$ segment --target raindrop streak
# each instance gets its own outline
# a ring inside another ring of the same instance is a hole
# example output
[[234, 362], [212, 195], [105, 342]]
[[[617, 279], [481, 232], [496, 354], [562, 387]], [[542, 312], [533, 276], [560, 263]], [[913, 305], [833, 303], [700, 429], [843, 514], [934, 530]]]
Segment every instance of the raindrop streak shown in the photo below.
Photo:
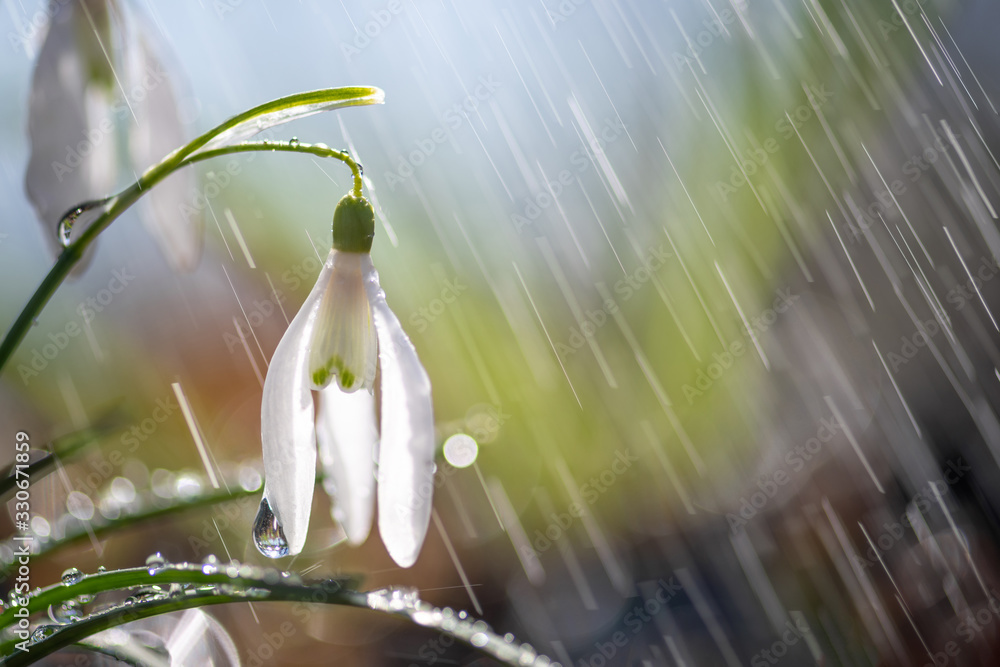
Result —
[[72, 209], [64, 215], [58, 224], [57, 232], [59, 243], [66, 248], [74, 242], [74, 231], [77, 235], [87, 229], [91, 224], [108, 210], [115, 196], [102, 199], [85, 202]]
[[288, 544], [282, 529], [270, 507], [267, 499], [263, 497], [253, 527], [253, 540], [260, 553], [270, 558], [280, 558], [288, 555], [289, 551]]
[[77, 568], [73, 567], [66, 570], [62, 573], [61, 578], [62, 583], [67, 586], [75, 584], [82, 580], [84, 574]]

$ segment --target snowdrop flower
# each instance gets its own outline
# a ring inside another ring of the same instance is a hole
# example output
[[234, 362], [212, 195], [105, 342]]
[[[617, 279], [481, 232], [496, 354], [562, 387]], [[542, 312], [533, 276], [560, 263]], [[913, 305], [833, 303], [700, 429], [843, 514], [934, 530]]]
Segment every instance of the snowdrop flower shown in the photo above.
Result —
[[[169, 78], [153, 46], [152, 36], [140, 26], [139, 17], [125, 10], [125, 4], [110, 0], [52, 0], [50, 7], [51, 22], [34, 68], [29, 104], [29, 134], [31, 154], [25, 177], [25, 188], [54, 248], [61, 251], [58, 223], [73, 206], [112, 194], [121, 171], [131, 180], [185, 142], [174, 82]], [[173, 174], [146, 195], [141, 215], [146, 226], [175, 270], [194, 270], [200, 258], [203, 241], [203, 221], [200, 211], [190, 205], [195, 175], [188, 169]]]
[[[363, 543], [370, 530], [376, 491], [375, 458], [377, 454], [378, 530], [391, 557], [403, 568], [414, 564], [430, 520], [433, 484], [435, 439], [430, 383], [413, 346], [387, 303], [369, 253], [374, 234], [374, 211], [366, 199], [348, 194], [338, 203], [333, 220], [333, 246], [314, 287], [275, 350], [264, 385], [261, 424], [266, 482], [254, 529], [255, 544], [264, 555], [277, 557], [299, 553], [305, 543], [313, 494], [317, 448], [324, 475], [324, 486], [332, 500], [332, 516], [342, 525], [351, 544]], [[376, 429], [376, 374], [380, 379], [381, 429]]]

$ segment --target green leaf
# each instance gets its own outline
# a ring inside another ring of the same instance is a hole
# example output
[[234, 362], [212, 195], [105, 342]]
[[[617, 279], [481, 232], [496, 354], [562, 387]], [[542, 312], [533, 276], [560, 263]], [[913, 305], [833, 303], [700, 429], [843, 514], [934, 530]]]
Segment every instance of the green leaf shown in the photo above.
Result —
[[384, 104], [384, 91], [376, 87], [366, 87], [362, 86], [315, 90], [280, 98], [255, 107], [232, 118], [199, 137], [180, 150], [180, 156], [188, 156], [241, 142], [269, 128], [318, 113], [345, 107]]

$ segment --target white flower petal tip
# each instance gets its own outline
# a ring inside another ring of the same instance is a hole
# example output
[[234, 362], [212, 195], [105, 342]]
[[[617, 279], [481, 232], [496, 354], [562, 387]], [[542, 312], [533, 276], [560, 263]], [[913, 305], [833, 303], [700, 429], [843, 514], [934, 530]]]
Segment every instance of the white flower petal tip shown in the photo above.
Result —
[[378, 481], [378, 513], [379, 531], [388, 553], [400, 567], [410, 567], [415, 563], [426, 534], [431, 516], [434, 474], [435, 432], [430, 381], [398, 319], [389, 308], [373, 268], [367, 285], [379, 344], [379, 359], [382, 376], [382, 421]]
[[[306, 372], [310, 343], [323, 288], [333, 269], [333, 256], [332, 252], [320, 273], [318, 282], [289, 326], [273, 354], [263, 389], [261, 420], [261, 435], [264, 467], [266, 475], [264, 498], [274, 519], [274, 529], [280, 528], [288, 547], [288, 554], [293, 555], [300, 552], [306, 540], [315, 482], [316, 440], [313, 401]], [[275, 546], [265, 546], [269, 550], [276, 553], [282, 550]], [[255, 543], [261, 548], [256, 536], [258, 531], [255, 521]], [[267, 524], [261, 523], [262, 538]]]
[[331, 515], [343, 528], [350, 543], [356, 545], [363, 543], [369, 535], [373, 518], [375, 493], [374, 455], [378, 440], [374, 395], [366, 390], [345, 393], [334, 383], [319, 393], [316, 429], [320, 461], [324, 476], [324, 487], [331, 499]]
[[319, 391], [329, 386], [335, 380], [342, 391], [353, 391], [373, 388], [377, 361], [377, 344], [368, 296], [365, 289], [364, 254], [333, 251], [333, 269], [324, 290], [314, 332], [309, 359], [309, 370], [313, 389]]

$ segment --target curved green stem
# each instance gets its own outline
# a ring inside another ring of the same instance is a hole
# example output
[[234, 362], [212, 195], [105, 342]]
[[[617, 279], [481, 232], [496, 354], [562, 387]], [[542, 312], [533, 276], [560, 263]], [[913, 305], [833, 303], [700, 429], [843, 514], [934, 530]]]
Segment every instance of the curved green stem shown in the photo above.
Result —
[[363, 185], [360, 165], [346, 152], [334, 150], [323, 144], [306, 144], [292, 141], [284, 142], [262, 141], [264, 142], [244, 142], [221, 148], [202, 151], [184, 160], [183, 164], [188, 165], [208, 159], [236, 153], [261, 151], [306, 153], [325, 158], [333, 158], [343, 161], [352, 170], [353, 180], [352, 194], [357, 197], [361, 197]]
[[19, 618], [14, 607], [0, 615], [0, 632], [7, 632], [8, 639], [0, 643], [0, 660], [5, 665], [25, 665], [105, 629], [158, 614], [221, 603], [264, 601], [292, 601], [310, 604], [332, 604], [366, 609], [402, 618], [426, 628], [437, 630], [509, 665], [550, 665], [550, 660], [539, 655], [530, 647], [499, 636], [483, 623], [417, 599], [401, 600], [392, 591], [360, 592], [347, 588], [357, 581], [348, 577], [303, 581], [293, 574], [247, 565], [214, 563], [208, 566], [181, 562], [151, 572], [144, 567], [87, 575], [74, 584], [50, 586], [28, 597], [25, 606], [30, 615], [86, 595], [91, 596], [138, 587], [178, 584], [188, 586], [178, 591], [155, 593], [150, 597], [120, 604], [66, 624], [49, 627], [47, 637], [29, 643], [27, 653], [18, 649], [12, 632]]
[[142, 177], [127, 189], [109, 199], [110, 205], [80, 236], [61, 253], [54, 264], [9, 330], [0, 346], [0, 372], [4, 368], [15, 350], [31, 327], [35, 319], [96, 237], [149, 190], [179, 168], [212, 158], [241, 152], [268, 151], [297, 152], [341, 160], [351, 168], [354, 176], [354, 193], [360, 197], [362, 182], [359, 165], [348, 154], [320, 145], [302, 144], [296, 143], [246, 142], [217, 149], [210, 149], [186, 158], [176, 155], [144, 173]]
[[[147, 567], [130, 568], [97, 573], [83, 576], [78, 582], [68, 585], [60, 583], [42, 589], [26, 598], [28, 613], [33, 614], [47, 610], [50, 606], [62, 604], [85, 595], [92, 596], [129, 587], [167, 585], [173, 584], [224, 585], [248, 588], [265, 589], [271, 592], [298, 591], [303, 585], [281, 580], [280, 573], [276, 570], [244, 565], [250, 572], [241, 574], [239, 569], [234, 575], [226, 569], [235, 566], [231, 563], [215, 563], [215, 572], [204, 572], [201, 565], [185, 564], [170, 564], [151, 573]], [[15, 613], [18, 607], [10, 606], [0, 616], [0, 630], [16, 622]], [[338, 579], [314, 580], [312, 584], [341, 587], [357, 580], [349, 577], [342, 577]]]
[[106, 210], [74, 241], [65, 248], [0, 343], [0, 373], [5, 366], [43, 308], [95, 238], [144, 194], [178, 169], [212, 157], [238, 152], [279, 150], [305, 153], [342, 160], [351, 168], [354, 176], [354, 194], [360, 197], [362, 182], [359, 165], [345, 153], [322, 146], [296, 143], [276, 144], [265, 142], [232, 143], [214, 146], [212, 142], [235, 142], [244, 136], [251, 136], [264, 129], [293, 119], [337, 108], [381, 103], [385, 95], [376, 87], [347, 87], [300, 93], [263, 104], [233, 117], [170, 154], [149, 169], [134, 183], [120, 193], [105, 200]]
[[[57, 540], [42, 543], [38, 551], [31, 554], [33, 559], [49, 555], [63, 548], [87, 539], [92, 535], [98, 539], [103, 539], [107, 535], [184, 511], [204, 508], [229, 502], [236, 502], [260, 494], [260, 489], [247, 490], [239, 488], [228, 491], [215, 491], [197, 496], [191, 499], [161, 507], [154, 507], [149, 510], [125, 515], [99, 523], [92, 520], [75, 533], [67, 535]], [[0, 562], [0, 577], [14, 569], [17, 559], [8, 563]], [[0, 544], [17, 545], [12, 540]]]

